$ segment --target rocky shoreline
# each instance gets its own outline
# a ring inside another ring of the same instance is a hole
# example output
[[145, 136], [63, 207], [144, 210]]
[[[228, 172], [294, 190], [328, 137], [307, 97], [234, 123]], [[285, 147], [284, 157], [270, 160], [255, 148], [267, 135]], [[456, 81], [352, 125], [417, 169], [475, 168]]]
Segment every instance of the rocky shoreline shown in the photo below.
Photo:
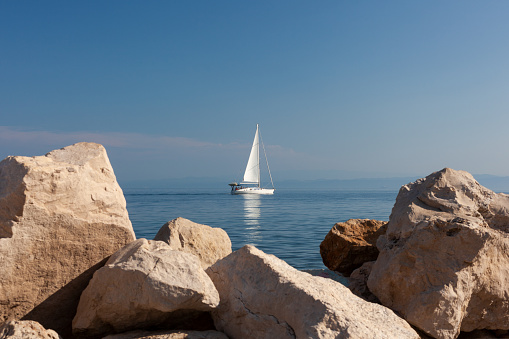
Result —
[[509, 338], [509, 196], [495, 193], [479, 185], [469, 173], [446, 168], [401, 188], [388, 222], [354, 219], [334, 225], [320, 246], [320, 254], [334, 279], [296, 270], [285, 262], [250, 245], [232, 252], [230, 239], [224, 230], [178, 218], [163, 225], [154, 240], [136, 239], [128, 215], [125, 201], [104, 148], [96, 143], [80, 143], [37, 157], [6, 157], [0, 165], [0, 338], [198, 338], [202, 339], [249, 338]]

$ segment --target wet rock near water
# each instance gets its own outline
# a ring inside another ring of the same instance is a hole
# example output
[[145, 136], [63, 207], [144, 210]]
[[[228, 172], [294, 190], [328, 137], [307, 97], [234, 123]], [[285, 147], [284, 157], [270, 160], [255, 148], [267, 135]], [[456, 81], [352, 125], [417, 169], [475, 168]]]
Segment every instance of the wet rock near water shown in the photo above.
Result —
[[387, 226], [387, 222], [367, 219], [351, 219], [345, 222], [341, 222], [334, 225], [320, 245], [320, 253], [325, 266], [334, 271], [339, 272], [346, 276], [350, 275], [352, 271], [360, 267], [364, 262], [373, 261], [377, 259], [379, 252], [376, 246], [376, 242], [379, 237], [385, 233]]

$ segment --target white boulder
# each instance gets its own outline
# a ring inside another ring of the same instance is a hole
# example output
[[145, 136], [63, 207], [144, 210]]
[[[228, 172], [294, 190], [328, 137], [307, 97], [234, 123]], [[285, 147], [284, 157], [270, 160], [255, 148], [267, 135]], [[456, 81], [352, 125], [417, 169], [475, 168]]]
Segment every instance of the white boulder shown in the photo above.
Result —
[[252, 246], [247, 245], [208, 268], [207, 272], [218, 289], [221, 300], [219, 307], [212, 313], [217, 328], [233, 339], [260, 338], [400, 338], [420, 338], [410, 325], [396, 315], [389, 309], [377, 304], [367, 302], [352, 294], [348, 288], [337, 282], [330, 279], [312, 276], [308, 273], [300, 272], [274, 256], [266, 254]]
[[173, 249], [193, 254], [197, 256], [200, 260], [204, 269], [215, 263], [218, 260], [226, 256], [232, 252], [230, 239], [227, 233], [222, 228], [213, 228], [209, 226], [196, 223], [184, 218], [179, 217], [163, 225], [156, 235], [154, 240], [164, 241]]
[[468, 332], [481, 329], [500, 330], [509, 330], [509, 195], [497, 194], [480, 185], [469, 173], [446, 168], [401, 188], [392, 212], [385, 236], [380, 237], [377, 244], [381, 252], [368, 278], [368, 289], [385, 305], [398, 312], [409, 322], [435, 338], [456, 338], [461, 331]]
[[95, 269], [102, 265], [104, 259], [135, 238], [122, 191], [118, 184], [104, 147], [94, 143], [79, 143], [49, 153], [44, 156], [29, 157], [9, 156], [0, 163], [0, 322], [10, 319], [36, 320], [47, 328], [52, 328], [64, 336], [70, 335], [72, 319], [82, 291], [88, 283]]
[[104, 267], [96, 271], [89, 285], [82, 294], [73, 323], [73, 334], [85, 336], [116, 333], [162, 325], [171, 328], [171, 325], [182, 321], [190, 316], [211, 310], [219, 304], [219, 295], [212, 282], [200, 265], [199, 259], [188, 253], [173, 250], [164, 242], [139, 239], [112, 255]]

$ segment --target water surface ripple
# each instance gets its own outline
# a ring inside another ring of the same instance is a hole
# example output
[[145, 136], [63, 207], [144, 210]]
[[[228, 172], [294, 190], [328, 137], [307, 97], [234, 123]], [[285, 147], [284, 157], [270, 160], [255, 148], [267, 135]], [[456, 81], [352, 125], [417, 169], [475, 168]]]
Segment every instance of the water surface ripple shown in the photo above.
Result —
[[319, 251], [319, 245], [325, 236], [335, 223], [353, 218], [364, 218], [382, 220], [388, 220], [397, 194], [395, 191], [375, 191], [301, 190], [282, 189], [270, 196], [242, 195], [230, 195], [227, 190], [199, 189], [186, 190], [182, 189], [124, 189], [128, 210], [137, 238], [153, 239], [158, 230], [168, 221], [181, 216], [198, 223], [223, 228], [228, 234], [232, 242], [232, 248], [235, 250], [247, 244], [252, 244], [267, 253], [273, 254], [298, 269], [309, 269], [324, 268]]

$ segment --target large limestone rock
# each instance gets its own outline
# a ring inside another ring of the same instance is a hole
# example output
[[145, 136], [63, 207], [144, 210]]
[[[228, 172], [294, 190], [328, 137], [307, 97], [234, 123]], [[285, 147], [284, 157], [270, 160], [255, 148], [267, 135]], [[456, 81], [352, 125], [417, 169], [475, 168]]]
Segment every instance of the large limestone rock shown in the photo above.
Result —
[[213, 228], [209, 226], [196, 223], [184, 218], [179, 217], [163, 225], [156, 235], [154, 240], [164, 241], [173, 249], [182, 251], [196, 255], [201, 261], [203, 268], [207, 268], [218, 260], [226, 256], [232, 252], [230, 239], [226, 232], [220, 228]]
[[399, 312], [411, 323], [437, 338], [454, 338], [462, 331], [468, 332], [478, 329], [509, 329], [509, 195], [496, 194], [477, 183], [469, 173], [446, 168], [401, 188], [391, 215], [386, 235], [379, 238], [378, 245], [381, 252], [368, 279], [368, 287], [383, 304]]
[[2, 326], [0, 326], [0, 338], [3, 339], [60, 339], [61, 337], [53, 330], [46, 330], [42, 325], [37, 322], [28, 320], [22, 321], [16, 321], [12, 320], [7, 322]]
[[339, 283], [330, 279], [315, 276], [299, 271], [272, 255], [268, 255], [252, 246], [247, 245], [208, 268], [207, 272], [218, 289], [221, 300], [219, 307], [212, 313], [217, 328], [233, 339], [288, 338], [420, 338], [409, 325], [390, 310], [380, 305], [366, 302], [354, 295], [345, 287]]
[[93, 278], [81, 297], [76, 315], [73, 321], [73, 333], [82, 336], [92, 336], [111, 333], [118, 333], [138, 329], [163, 325], [168, 328], [202, 312], [210, 311], [219, 304], [219, 295], [212, 282], [200, 265], [198, 258], [188, 253], [173, 250], [164, 242], [138, 239], [112, 255], [105, 266], [96, 271]]
[[72, 319], [81, 293], [102, 260], [135, 238], [126, 207], [124, 196], [117, 182], [105, 150], [101, 145], [92, 143], [79, 143], [68, 147], [50, 152], [44, 156], [30, 157], [15, 156], [4, 159], [0, 165], [0, 322], [10, 319], [29, 319], [39, 321], [44, 327], [54, 329], [63, 335], [70, 332]]
[[352, 271], [358, 268], [365, 262], [376, 260], [379, 252], [376, 246], [376, 242], [379, 236], [385, 233], [387, 226], [387, 222], [367, 219], [351, 219], [345, 222], [336, 223], [326, 236], [320, 245], [320, 253], [325, 266], [334, 271], [340, 272], [346, 276], [350, 275]]

